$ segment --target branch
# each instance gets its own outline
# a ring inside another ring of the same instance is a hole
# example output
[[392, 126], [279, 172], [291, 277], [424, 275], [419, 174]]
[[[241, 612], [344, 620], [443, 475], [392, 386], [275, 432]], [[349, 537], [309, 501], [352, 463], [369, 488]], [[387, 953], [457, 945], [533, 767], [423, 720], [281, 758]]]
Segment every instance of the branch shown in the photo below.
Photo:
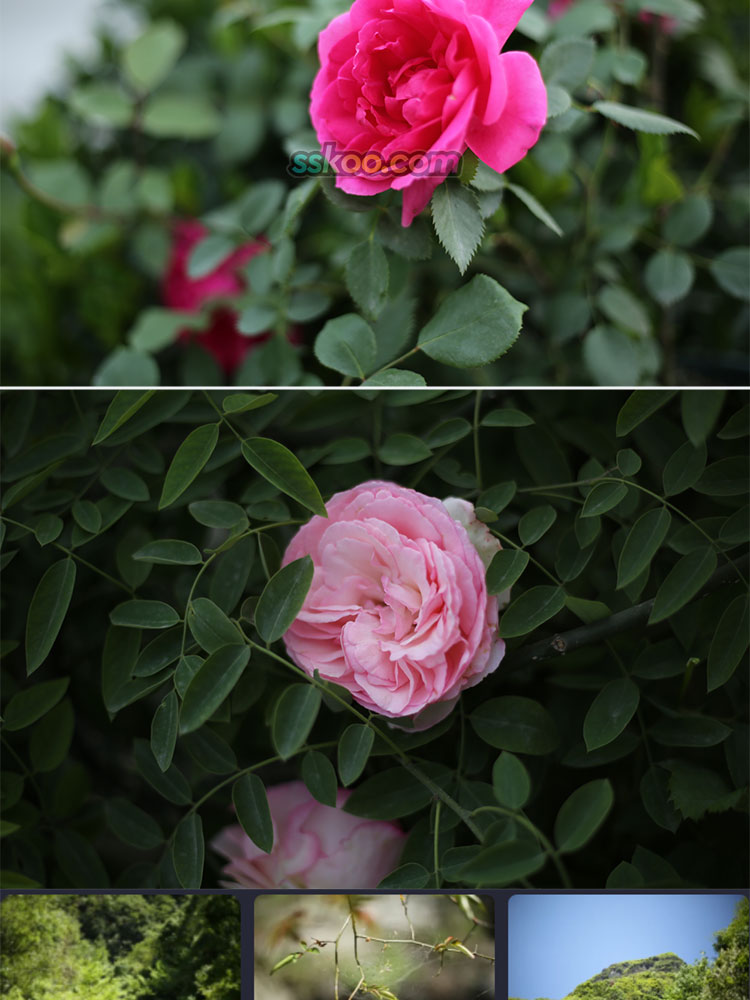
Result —
[[[581, 626], [564, 633], [558, 633], [527, 646], [519, 648], [515, 654], [511, 654], [508, 665], [512, 668], [516, 668], [545, 659], [560, 657], [572, 652], [584, 646], [592, 644], [624, 631], [628, 631], [647, 622], [655, 601], [651, 599], [590, 624]], [[750, 562], [750, 555], [745, 555], [734, 565], [726, 565], [717, 570], [693, 600], [703, 597], [717, 589], [739, 579], [738, 571], [746, 568]]]

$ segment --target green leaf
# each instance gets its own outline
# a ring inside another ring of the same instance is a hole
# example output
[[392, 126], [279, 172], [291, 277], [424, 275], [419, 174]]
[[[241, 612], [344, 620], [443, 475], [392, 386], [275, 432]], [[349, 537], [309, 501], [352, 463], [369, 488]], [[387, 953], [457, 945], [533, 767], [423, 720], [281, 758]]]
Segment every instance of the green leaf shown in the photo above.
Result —
[[398, 867], [378, 883], [377, 889], [388, 889], [401, 892], [408, 890], [425, 888], [430, 880], [430, 874], [421, 864], [410, 862]]
[[33, 770], [38, 773], [45, 773], [55, 770], [65, 760], [71, 745], [75, 724], [74, 713], [71, 700], [66, 698], [45, 715], [42, 720], [32, 730], [29, 745], [29, 749]]
[[665, 539], [671, 523], [671, 515], [666, 508], [660, 507], [646, 512], [637, 520], [628, 533], [619, 556], [617, 574], [617, 589], [622, 589], [634, 581], [649, 566]]
[[195, 140], [210, 138], [220, 130], [221, 118], [207, 98], [197, 94], [161, 93], [147, 99], [142, 118], [142, 129], [148, 135], [160, 138], [171, 138]]
[[241, 312], [238, 323], [238, 330], [242, 333], [252, 337], [273, 329], [278, 319], [277, 305], [260, 302], [254, 302], [245, 307]]
[[518, 525], [519, 538], [524, 546], [533, 544], [545, 535], [557, 518], [557, 511], [550, 505], [543, 505], [526, 512], [521, 518]]
[[207, 463], [214, 451], [219, 437], [219, 424], [207, 424], [194, 429], [180, 445], [167, 471], [159, 504], [159, 511], [170, 505], [187, 489]]
[[203, 563], [200, 552], [192, 543], [179, 540], [164, 539], [151, 542], [140, 548], [131, 555], [133, 559], [149, 563], [171, 565], [195, 565]]
[[143, 650], [138, 654], [138, 658], [132, 670], [132, 676], [137, 677], [147, 677], [157, 673], [176, 661], [182, 653], [182, 628], [174, 628], [168, 631], [163, 632], [145, 646]]
[[642, 461], [639, 455], [631, 449], [622, 449], [617, 451], [616, 459], [618, 470], [625, 476], [633, 476], [642, 468]]
[[592, 38], [584, 37], [566, 37], [553, 42], [543, 50], [539, 65], [546, 84], [556, 84], [571, 90], [585, 82], [591, 70], [596, 52], [596, 44]]
[[153, 395], [155, 390], [131, 390], [125, 389], [117, 392], [109, 406], [92, 443], [94, 445], [99, 444], [121, 427], [138, 412], [141, 408]]
[[172, 761], [178, 733], [179, 703], [175, 691], [170, 691], [164, 698], [158, 707], [153, 717], [151, 727], [151, 749], [154, 757], [161, 771], [165, 772], [169, 767]]
[[648, 622], [649, 626], [664, 620], [672, 615], [694, 598], [716, 569], [717, 557], [714, 549], [707, 546], [698, 548], [683, 556], [670, 571], [657, 592]]
[[526, 414], [516, 409], [505, 407], [497, 409], [494, 409], [485, 414], [481, 421], [481, 426], [494, 427], [520, 427], [529, 426], [534, 424], [534, 419]]
[[489, 594], [499, 594], [514, 585], [523, 573], [529, 563], [529, 554], [519, 549], [505, 549], [496, 553], [487, 569], [486, 578], [487, 589]]
[[501, 805], [515, 811], [523, 809], [531, 793], [531, 780], [525, 766], [514, 754], [504, 750], [494, 763], [492, 772], [493, 790], [496, 798]]
[[547, 856], [536, 841], [530, 839], [501, 842], [482, 850], [457, 870], [456, 879], [464, 883], [492, 886], [514, 884], [543, 868], [547, 860]]
[[675, 390], [635, 390], [629, 397], [619, 412], [617, 418], [616, 433], [618, 437], [627, 435], [665, 404], [674, 396]]
[[277, 442], [266, 438], [255, 437], [242, 442], [242, 454], [246, 461], [262, 476], [279, 489], [315, 513], [327, 518], [325, 506], [317, 487], [298, 459], [285, 447]]
[[376, 317], [385, 304], [389, 281], [388, 261], [382, 247], [373, 240], [368, 240], [353, 249], [346, 263], [346, 284], [352, 298], [358, 307], [368, 316]]
[[659, 720], [650, 730], [650, 736], [658, 743], [665, 746], [708, 747], [717, 745], [727, 739], [731, 734], [732, 730], [717, 720], [700, 716], [695, 715], [669, 718], [665, 717]]
[[704, 389], [699, 391], [682, 391], [681, 396], [681, 414], [684, 430], [693, 446], [697, 448], [704, 443], [713, 430], [718, 419], [727, 393], [723, 390]]
[[680, 815], [669, 800], [669, 774], [664, 768], [658, 765], [651, 765], [641, 778], [640, 787], [641, 798], [645, 809], [650, 817], [657, 825], [674, 833], [680, 825], [681, 819]]
[[62, 829], [54, 834], [54, 851], [55, 859], [71, 886], [84, 886], [88, 889], [107, 888], [109, 884], [109, 878], [106, 870], [94, 847], [85, 837], [73, 830]]
[[750, 621], [747, 595], [740, 595], [727, 606], [720, 619], [712, 640], [707, 660], [707, 691], [713, 691], [727, 683], [742, 660], [748, 647], [748, 640]]
[[431, 209], [434, 227], [440, 243], [457, 265], [461, 274], [466, 271], [481, 241], [484, 231], [484, 221], [480, 213], [476, 195], [466, 186], [445, 181], [439, 185], [432, 196]]
[[105, 802], [105, 813], [108, 826], [122, 841], [140, 850], [151, 850], [161, 845], [164, 841], [164, 835], [157, 822], [148, 814], [124, 798], [116, 797]]
[[211, 653], [190, 681], [184, 693], [180, 715], [180, 733], [189, 733], [197, 729], [207, 721], [229, 695], [237, 683], [250, 659], [250, 647], [243, 645], [226, 645]]
[[424, 377], [414, 372], [392, 368], [367, 378], [362, 384], [362, 388], [377, 387], [395, 388], [418, 387], [423, 387], [427, 385]]
[[338, 750], [338, 769], [341, 780], [343, 786], [347, 787], [355, 781], [362, 773], [369, 757], [374, 741], [374, 733], [368, 726], [360, 724], [352, 724], [346, 728], [339, 739]]
[[486, 490], [480, 495], [478, 505], [489, 509], [496, 513], [500, 513], [508, 505], [515, 495], [517, 491], [517, 485], [515, 481], [507, 481], [493, 486]]
[[231, 548], [221, 554], [216, 563], [209, 589], [210, 599], [229, 613], [233, 612], [244, 592], [256, 552], [255, 536], [247, 536], [237, 540]]
[[647, 338], [651, 332], [651, 321], [648, 313], [642, 302], [627, 289], [620, 285], [605, 285], [597, 295], [597, 303], [599, 307], [606, 316], [614, 325], [639, 338]]
[[154, 757], [148, 741], [137, 737], [134, 741], [134, 752], [137, 769], [142, 776], [160, 795], [176, 805], [184, 806], [191, 802], [191, 791], [188, 783], [182, 774], [172, 762], [166, 771], [162, 772]]
[[692, 246], [708, 231], [713, 219], [713, 208], [710, 200], [704, 195], [690, 195], [683, 201], [671, 207], [663, 228], [664, 239], [668, 242], [684, 247]]
[[555, 820], [554, 831], [555, 842], [560, 853], [567, 853], [579, 850], [593, 837], [609, 813], [614, 801], [614, 795], [609, 779], [598, 779], [587, 783], [575, 790], [562, 805]]
[[230, 620], [226, 614], [212, 601], [208, 598], [195, 598], [188, 607], [187, 614], [187, 622], [193, 636], [200, 646], [209, 653], [213, 653], [227, 645], [242, 645], [244, 640], [240, 631]]
[[670, 457], [664, 468], [663, 475], [663, 483], [665, 496], [674, 496], [695, 485], [701, 476], [706, 466], [707, 452], [704, 442], [696, 447], [688, 440], [682, 444]]
[[119, 346], [112, 351], [97, 368], [92, 380], [93, 384], [97, 386], [124, 386], [136, 384], [143, 385], [158, 385], [160, 378], [159, 368], [156, 362], [151, 356], [130, 347]]
[[375, 364], [377, 352], [377, 345], [374, 332], [365, 320], [356, 314], [349, 313], [327, 321], [316, 338], [314, 348], [315, 355], [321, 364], [345, 375], [364, 379]]
[[647, 133], [662, 135], [678, 133], [687, 134], [699, 140], [698, 134], [687, 126], [680, 122], [666, 116], [610, 101], [597, 101], [592, 104], [592, 109], [613, 121], [630, 129]]
[[363, 818], [388, 820], [400, 818], [420, 810], [429, 803], [432, 795], [429, 789], [420, 781], [399, 767], [394, 767], [381, 772], [367, 779], [354, 790], [344, 806], [344, 811]]
[[124, 601], [115, 607], [109, 614], [111, 624], [125, 627], [157, 629], [168, 628], [181, 621], [180, 617], [176, 610], [164, 602], [153, 600], [137, 600]]
[[661, 306], [668, 307], [684, 298], [692, 287], [695, 277], [695, 269], [687, 254], [667, 249], [659, 251], [649, 259], [644, 272], [645, 285], [652, 296]]
[[189, 504], [188, 509], [191, 515], [198, 523], [211, 528], [232, 529], [239, 526], [246, 527], [247, 523], [247, 517], [243, 508], [233, 502], [217, 500], [209, 500], [207, 501], [196, 501]]
[[329, 758], [318, 751], [309, 750], [303, 758], [301, 769], [304, 782], [313, 797], [324, 805], [335, 807], [336, 803], [338, 790], [336, 772]]
[[380, 448], [378, 454], [381, 460], [389, 465], [404, 466], [422, 461], [432, 456], [432, 450], [421, 439], [411, 434], [397, 432], [390, 435]]
[[182, 744], [196, 763], [207, 773], [224, 775], [238, 770], [238, 764], [236, 756], [230, 745], [214, 731], [207, 726], [203, 726], [198, 730], [182, 738]]
[[22, 729], [34, 723], [52, 709], [62, 698], [68, 687], [70, 678], [66, 677], [40, 683], [30, 688], [17, 691], [11, 698], [5, 710], [4, 719], [4, 728], [9, 731], [14, 731]]
[[101, 513], [95, 504], [90, 501], [78, 499], [73, 504], [71, 510], [73, 517], [76, 522], [83, 530], [92, 534], [98, 533], [101, 528], [102, 522]]
[[640, 693], [638, 686], [627, 678], [619, 678], [608, 683], [597, 695], [588, 710], [583, 725], [583, 732], [586, 749], [590, 752], [608, 744], [618, 737], [628, 724], [638, 708]]
[[194, 245], [189, 254], [187, 261], [187, 274], [190, 279], [199, 279], [205, 277], [216, 269], [235, 249], [234, 241], [230, 237], [220, 234], [211, 234], [206, 236]]
[[269, 581], [260, 596], [255, 614], [255, 624], [262, 638], [269, 644], [280, 638], [289, 628], [301, 610], [313, 579], [314, 567], [311, 557], [307, 555], [282, 567]]
[[152, 90], [164, 80], [173, 67], [184, 48], [187, 40], [184, 30], [176, 23], [170, 20], [161, 20], [153, 22], [143, 34], [127, 45], [122, 54], [122, 66], [127, 79], [139, 91], [143, 92]]
[[531, 588], [516, 598], [501, 615], [499, 633], [504, 638], [526, 635], [542, 624], [555, 616], [565, 606], [565, 590], [561, 587], [540, 585]]
[[222, 404], [222, 408], [225, 413], [229, 413], [236, 414], [253, 410], [269, 404], [278, 398], [278, 395], [273, 393], [265, 393], [253, 395], [248, 393], [233, 393], [224, 397]]
[[75, 87], [71, 92], [69, 100], [70, 106], [73, 111], [93, 124], [119, 128], [127, 126], [133, 117], [134, 109], [132, 101], [116, 83], [94, 82]]
[[554, 750], [558, 742], [556, 726], [550, 713], [537, 701], [522, 696], [504, 696], [491, 699], [480, 705], [470, 716], [471, 725], [477, 734], [484, 742], [497, 749], [535, 755], [544, 755]]
[[196, 889], [201, 887], [202, 881], [205, 849], [202, 822], [196, 811], [188, 814], [180, 822], [175, 831], [172, 852], [172, 859], [175, 872], [182, 887], [188, 889]]
[[34, 592], [27, 616], [25, 644], [27, 675], [31, 674], [42, 665], [49, 653], [59, 633], [71, 602], [76, 576], [76, 565], [72, 558], [66, 558], [55, 563], [47, 569]]
[[727, 250], [718, 255], [711, 263], [710, 268], [712, 274], [718, 285], [726, 292], [736, 298], [746, 301], [750, 300], [750, 249], [746, 247], [735, 247]]
[[732, 496], [747, 493], [750, 485], [750, 476], [748, 472], [748, 456], [739, 456], [722, 459], [708, 466], [694, 487], [697, 492], [711, 496]]
[[148, 487], [142, 478], [136, 473], [129, 469], [116, 467], [104, 469], [100, 477], [100, 482], [109, 492], [118, 497], [134, 502], [144, 502], [150, 500], [150, 495]]
[[288, 686], [276, 703], [271, 724], [273, 744], [282, 759], [288, 759], [304, 744], [314, 724], [320, 707], [321, 695], [318, 689], [309, 684], [300, 683]]
[[527, 307], [513, 298], [507, 291], [489, 276], [480, 274], [445, 298], [435, 315], [421, 330], [418, 337], [418, 347], [433, 360], [459, 368], [481, 366], [500, 357], [511, 348], [520, 333], [523, 314]]
[[134, 351], [146, 354], [157, 353], [175, 342], [180, 331], [185, 328], [192, 329], [197, 328], [203, 321], [199, 314], [162, 308], [147, 308], [139, 314], [135, 322], [128, 332], [127, 339]]
[[564, 236], [563, 231], [557, 222], [550, 214], [532, 194], [522, 187], [508, 182], [505, 187], [512, 193], [527, 207], [532, 214], [556, 235], [560, 237]]
[[62, 519], [53, 514], [43, 514], [36, 523], [34, 530], [35, 536], [40, 546], [44, 547], [57, 539], [62, 531], [64, 526]]
[[730, 790], [724, 778], [713, 770], [682, 761], [673, 761], [668, 764], [671, 775], [669, 782], [670, 800], [686, 819], [700, 820], [706, 813], [721, 812], [731, 809], [747, 794], [745, 789]]
[[240, 776], [232, 785], [232, 799], [240, 825], [256, 846], [266, 853], [270, 853], [273, 847], [274, 839], [273, 825], [264, 785], [259, 776], [253, 773]]

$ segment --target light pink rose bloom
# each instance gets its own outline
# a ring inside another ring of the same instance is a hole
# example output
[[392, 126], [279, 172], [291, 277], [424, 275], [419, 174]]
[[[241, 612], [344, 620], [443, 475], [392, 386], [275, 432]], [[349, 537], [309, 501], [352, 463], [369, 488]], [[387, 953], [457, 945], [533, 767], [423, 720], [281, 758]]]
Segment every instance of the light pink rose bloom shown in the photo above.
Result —
[[[524, 157], [537, 140], [547, 117], [546, 91], [536, 62], [525, 52], [500, 52], [531, 0], [355, 0], [350, 10], [334, 19], [319, 37], [320, 68], [311, 92], [311, 118], [321, 144], [332, 143], [336, 151], [379, 152], [387, 162], [395, 152], [465, 152], [467, 148], [500, 174]], [[390, 189], [403, 190], [402, 224], [407, 227], [428, 202], [442, 178], [407, 172], [400, 176], [338, 174], [336, 185], [354, 195], [371, 195]]]
[[498, 601], [487, 593], [484, 566], [463, 525], [453, 518], [442, 501], [389, 482], [372, 481], [333, 496], [327, 505], [328, 517], [314, 516], [293, 538], [284, 555], [284, 565], [309, 553], [314, 563], [314, 578], [301, 611], [284, 637], [290, 657], [307, 672], [342, 685], [365, 708], [391, 718], [413, 716], [417, 729], [436, 723], [450, 711], [462, 690], [478, 683], [498, 666], [506, 647], [497, 634]]
[[270, 853], [265, 853], [252, 842], [239, 825], [232, 825], [221, 831], [212, 842], [211, 847], [230, 861], [221, 871], [227, 879], [222, 885], [265, 889], [278, 888], [328, 889], [348, 890], [374, 888], [396, 867], [407, 836], [397, 825], [390, 822], [367, 820], [346, 813], [341, 808], [352, 792], [342, 789], [338, 791], [336, 808], [323, 805], [313, 798], [302, 781], [294, 781], [271, 787], [266, 791], [274, 829], [274, 844]]

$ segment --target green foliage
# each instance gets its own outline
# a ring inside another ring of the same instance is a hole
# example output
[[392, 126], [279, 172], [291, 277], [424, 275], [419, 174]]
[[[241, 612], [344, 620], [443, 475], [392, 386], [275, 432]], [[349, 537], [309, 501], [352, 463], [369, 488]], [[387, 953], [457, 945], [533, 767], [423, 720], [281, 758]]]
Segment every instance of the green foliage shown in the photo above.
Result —
[[[220, 863], [207, 844], [231, 819], [231, 803], [248, 835], [266, 852], [274, 843], [265, 790], [282, 781], [303, 779], [319, 801], [332, 801], [334, 783], [353, 790], [345, 809], [357, 816], [397, 820], [410, 835], [400, 862], [412, 885], [576, 885], [618, 888], [745, 885], [747, 813], [747, 622], [746, 394], [648, 393], [369, 391], [230, 393], [219, 391], [5, 393], [3, 400], [3, 661], [5, 885], [216, 886]], [[504, 548], [487, 569], [490, 591], [513, 590], [500, 620], [507, 651], [497, 671], [467, 691], [447, 718], [422, 732], [396, 727], [361, 710], [341, 688], [300, 672], [286, 657], [282, 636], [311, 583], [309, 559], [278, 568], [290, 537], [333, 493], [378, 476], [441, 497], [469, 498]], [[24, 645], [29, 618], [36, 650], [39, 588], [60, 565], [75, 566], [66, 600], [49, 599], [55, 639], [30, 675]], [[214, 430], [211, 454], [183, 470], [166, 506], [158, 504], [191, 435], [208, 426]], [[665, 490], [666, 468], [687, 449], [703, 454], [701, 471], [677, 493]], [[113, 469], [136, 476], [144, 488], [125, 499]], [[84, 501], [101, 515], [92, 532], [74, 515]], [[703, 569], [696, 578], [681, 570], [696, 554]]]
[[[354, 198], [335, 187], [332, 177], [293, 177], [286, 171], [291, 153], [319, 149], [309, 116], [309, 87], [318, 68], [317, 33], [345, 6], [336, 0], [309, 0], [280, 8], [270, 0], [214, 6], [158, 0], [120, 0], [138, 9], [143, 32], [125, 43], [104, 28], [97, 57], [71, 63], [67, 86], [9, 129], [13, 145], [2, 154], [3, 371], [10, 384], [205, 385], [226, 378], [206, 351], [179, 338], [179, 332], [206, 329], [214, 303], [193, 314], [165, 310], [160, 291], [177, 218], [200, 218], [208, 232], [188, 256], [187, 273], [199, 280], [240, 243], [263, 236], [268, 249], [243, 267], [248, 286], [230, 302], [243, 336], [273, 335], [228, 376], [239, 385], [310, 385], [355, 380], [374, 384], [665, 384], [744, 383], [747, 369], [748, 211], [743, 185], [748, 59], [741, 42], [745, 10], [691, 2], [617, 4], [580, 0], [554, 21], [535, 5], [524, 17], [510, 48], [526, 47], [539, 62], [547, 89], [549, 118], [540, 140], [523, 160], [501, 177], [466, 151], [459, 174], [438, 185], [430, 206], [407, 230], [400, 226], [401, 192]], [[427, 334], [464, 310], [474, 295], [485, 308], [467, 312], [462, 335], [435, 344]], [[660, 13], [670, 16], [670, 31], [662, 30]]]
[[199, 897], [158, 895], [10, 896], [0, 904], [3, 963], [0, 972], [0, 994], [10, 998], [32, 997], [36, 1000], [185, 1000], [240, 1000], [240, 923], [238, 901], [229, 895]]

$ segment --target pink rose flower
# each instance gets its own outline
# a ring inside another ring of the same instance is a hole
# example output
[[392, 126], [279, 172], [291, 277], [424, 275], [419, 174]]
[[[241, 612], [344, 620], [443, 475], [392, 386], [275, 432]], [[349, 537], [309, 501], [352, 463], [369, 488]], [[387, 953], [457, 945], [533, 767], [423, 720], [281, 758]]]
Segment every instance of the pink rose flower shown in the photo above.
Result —
[[[332, 144], [336, 151], [377, 152], [388, 162], [394, 153], [464, 152], [470, 147], [483, 162], [502, 174], [522, 158], [537, 140], [547, 117], [546, 91], [536, 62], [525, 52], [500, 52], [531, 0], [355, 0], [350, 10], [334, 19], [319, 37], [320, 68], [311, 92], [311, 118], [321, 144]], [[403, 190], [402, 224], [407, 227], [424, 207], [443, 178], [409, 171], [395, 176], [338, 174], [336, 185], [352, 195], [371, 195], [390, 189]]]
[[293, 538], [284, 555], [284, 565], [309, 553], [314, 563], [313, 581], [301, 611], [284, 637], [290, 657], [311, 676], [318, 669], [320, 676], [346, 688], [363, 707], [391, 718], [414, 716], [415, 728], [426, 728], [447, 715], [463, 689], [475, 685], [498, 666], [506, 647], [497, 634], [498, 601], [486, 591], [485, 567], [466, 530], [439, 500], [389, 482], [372, 481], [333, 496], [327, 505], [328, 517], [314, 516]]
[[[175, 227], [172, 252], [163, 281], [162, 295], [165, 305], [171, 309], [196, 312], [208, 301], [234, 297], [244, 289], [245, 284], [239, 273], [239, 268], [257, 254], [268, 250], [267, 244], [259, 240], [239, 247], [229, 255], [210, 273], [200, 278], [191, 278], [187, 272], [187, 264], [192, 248], [207, 235], [206, 227], [194, 220], [180, 221]], [[248, 337], [241, 334], [237, 327], [238, 313], [227, 306], [217, 306], [211, 313], [208, 329], [196, 332], [187, 328], [179, 333], [179, 339], [185, 342], [193, 340], [210, 353], [226, 373], [231, 373], [241, 364], [248, 352], [267, 340], [270, 334]]]
[[258, 889], [287, 888], [352, 890], [373, 888], [396, 867], [407, 835], [394, 823], [361, 819], [345, 812], [341, 808], [352, 792], [339, 789], [336, 808], [324, 805], [315, 800], [300, 780], [269, 787], [267, 794], [274, 830], [274, 846], [268, 855], [256, 846], [238, 824], [225, 828], [212, 840], [212, 847], [230, 861], [221, 871], [230, 881], [221, 884], [231, 887], [235, 885]]

